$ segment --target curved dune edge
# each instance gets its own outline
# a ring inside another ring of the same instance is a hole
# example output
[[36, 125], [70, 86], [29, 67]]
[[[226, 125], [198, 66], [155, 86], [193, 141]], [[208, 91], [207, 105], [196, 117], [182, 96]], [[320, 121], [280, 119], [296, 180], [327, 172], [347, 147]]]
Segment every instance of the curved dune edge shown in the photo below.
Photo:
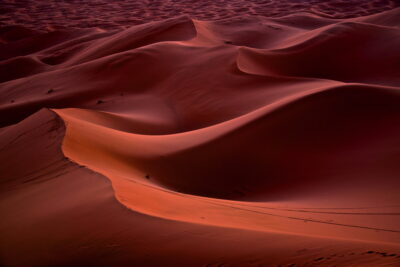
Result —
[[[383, 216], [397, 218], [400, 214], [397, 207], [372, 207], [366, 210], [356, 208], [350, 212], [346, 211], [351, 207], [332, 209], [328, 211], [311, 205], [306, 208], [291, 207], [290, 201], [281, 203], [233, 201], [197, 196], [181, 193], [168, 189], [157, 183], [142, 178], [146, 175], [141, 168], [124, 165], [124, 156], [115, 151], [112, 144], [102, 152], [99, 144], [92, 140], [98, 139], [101, 143], [118, 140], [117, 147], [128, 147], [133, 150], [146, 150], [143, 154], [139, 152], [131, 154], [125, 154], [125, 157], [165, 157], [178, 151], [198, 146], [202, 143], [209, 143], [216, 139], [223, 139], [227, 133], [238, 130], [247, 124], [283, 105], [290, 103], [304, 95], [295, 96], [238, 118], [214, 126], [190, 132], [161, 136], [149, 136], [126, 133], [93, 123], [85, 121], [85, 114], [75, 110], [54, 110], [66, 123], [67, 129], [62, 149], [65, 155], [75, 162], [86, 166], [108, 177], [112, 182], [116, 197], [125, 206], [135, 211], [150, 215], [173, 220], [260, 231], [278, 232], [334, 238], [378, 242], [398, 243], [400, 232], [395, 225], [387, 226], [374, 219]], [[319, 89], [308, 94], [312, 95], [324, 90]], [[158, 146], [164, 149], [151, 149]], [[130, 144], [138, 143], [136, 147]], [[376, 204], [375, 200], [370, 203]]]
[[[2, 180], [0, 203], [0, 210], [7, 215], [0, 223], [0, 231], [4, 242], [0, 243], [1, 261], [4, 266], [59, 265], [87, 265], [108, 266], [112, 265], [127, 266], [134, 264], [142, 266], [159, 266], [160, 262], [165, 265], [196, 266], [211, 264], [221, 264], [247, 266], [262, 264], [272, 265], [313, 264], [318, 261], [324, 264], [359, 264], [388, 265], [397, 263], [398, 244], [392, 244], [377, 242], [359, 242], [328, 238], [317, 238], [307, 235], [287, 234], [275, 231], [248, 231], [236, 228], [218, 227], [196, 223], [186, 223], [173, 220], [166, 220], [153, 216], [143, 215], [134, 211], [129, 211], [118, 202], [107, 178], [72, 162], [62, 154], [61, 147], [65, 131], [64, 122], [54, 113], [44, 109], [18, 124], [2, 130], [0, 146], [3, 152], [0, 156], [4, 165], [0, 166], [3, 173], [8, 173], [14, 179]], [[357, 207], [358, 212], [372, 211], [363, 207]], [[320, 210], [321, 213], [333, 213], [329, 210]], [[353, 210], [343, 209], [347, 214]], [[182, 256], [177, 258], [175, 252]], [[8, 157], [12, 154], [19, 157]], [[376, 212], [383, 211], [380, 207]], [[302, 213], [308, 212], [303, 208]]]

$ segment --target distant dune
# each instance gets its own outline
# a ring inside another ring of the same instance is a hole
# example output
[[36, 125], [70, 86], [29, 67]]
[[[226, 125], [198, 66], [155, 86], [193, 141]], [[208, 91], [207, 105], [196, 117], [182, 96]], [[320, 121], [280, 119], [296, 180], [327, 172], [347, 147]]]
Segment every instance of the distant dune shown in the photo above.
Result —
[[[400, 9], [394, 1], [197, 1], [191, 6], [178, 1], [89, 1], [81, 6], [91, 15], [80, 18], [79, 1], [63, 1], [47, 4], [43, 1], [26, 1], [25, 5], [8, 0], [1, 3], [0, 28], [0, 266], [400, 266]], [[111, 16], [99, 22], [105, 11]]]
[[103, 0], [59, 0], [55, 1], [41, 0], [2, 0], [0, 7], [0, 26], [19, 25], [24, 25], [38, 30], [72, 28], [99, 27], [106, 29], [126, 28], [134, 25], [167, 19], [175, 16], [186, 15], [194, 19], [203, 20], [217, 20], [240, 16], [280, 17], [300, 12], [308, 12], [324, 17], [340, 19], [370, 15], [389, 10], [400, 6], [398, 0], [203, 0], [199, 1], [189, 0], [119, 0], [115, 1]]

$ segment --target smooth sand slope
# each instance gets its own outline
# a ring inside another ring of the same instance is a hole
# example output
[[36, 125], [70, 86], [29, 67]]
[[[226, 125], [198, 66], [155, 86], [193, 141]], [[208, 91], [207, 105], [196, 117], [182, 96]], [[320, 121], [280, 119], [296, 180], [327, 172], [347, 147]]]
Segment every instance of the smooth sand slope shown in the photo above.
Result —
[[7, 266], [360, 266], [400, 266], [400, 19], [400, 8], [371, 15], [341, 19], [302, 12], [277, 17], [243, 16], [214, 21], [205, 21], [182, 16], [121, 29], [106, 30], [98, 28], [56, 30], [42, 33], [20, 26], [10, 27], [1, 33], [0, 71], [0, 264]]

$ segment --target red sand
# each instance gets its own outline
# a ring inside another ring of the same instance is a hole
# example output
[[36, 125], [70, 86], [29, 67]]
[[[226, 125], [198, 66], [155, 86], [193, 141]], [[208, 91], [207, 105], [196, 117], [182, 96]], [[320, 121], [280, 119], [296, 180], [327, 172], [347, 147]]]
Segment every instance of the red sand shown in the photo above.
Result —
[[[143, 13], [141, 19], [150, 23], [127, 27], [130, 21], [121, 21], [117, 28], [105, 22], [102, 28], [71, 28], [80, 24], [102, 26], [95, 21], [109, 4], [99, 1], [89, 5], [94, 11], [88, 21], [64, 17], [64, 29], [42, 31], [52, 19], [44, 19], [46, 9], [58, 4], [43, 5], [43, 1], [30, 2], [35, 29], [27, 27], [28, 22], [20, 19], [26, 6], [20, 6], [14, 16], [1, 15], [7, 26], [0, 29], [0, 209], [0, 266], [366, 266], [400, 266], [400, 17], [400, 9], [395, 7], [395, 1], [341, 2], [304, 1], [299, 4], [270, 1], [230, 1], [224, 17], [214, 1], [208, 18], [205, 9], [170, 3]], [[122, 2], [111, 4], [122, 18], [129, 7], [138, 13], [139, 7], [124, 6]], [[17, 4], [4, 1], [3, 10], [14, 13]], [[80, 1], [60, 2], [60, 5], [78, 5]], [[160, 20], [181, 12], [189, 15]], [[53, 18], [61, 18], [57, 12], [52, 12]]]

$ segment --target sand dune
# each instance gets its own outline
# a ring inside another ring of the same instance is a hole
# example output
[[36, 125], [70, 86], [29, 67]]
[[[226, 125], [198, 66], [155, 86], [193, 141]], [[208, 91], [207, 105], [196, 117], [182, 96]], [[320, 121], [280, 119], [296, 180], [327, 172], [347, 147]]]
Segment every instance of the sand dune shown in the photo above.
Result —
[[280, 0], [225, 1], [221, 0], [186, 1], [166, 0], [122, 1], [112, 1], [102, 0], [84, 1], [76, 0], [64, 1], [26, 0], [22, 1], [3, 0], [0, 12], [0, 26], [13, 24], [24, 25], [30, 25], [40, 30], [51, 29], [93, 27], [99, 27], [107, 29], [124, 28], [134, 25], [157, 20], [161, 20], [184, 14], [199, 20], [217, 20], [231, 17], [237, 15], [241, 16], [246, 15], [266, 17], [278, 17], [300, 12], [309, 12], [321, 16], [331, 18], [346, 18], [364, 16], [392, 9], [399, 6], [398, 1], [394, 0], [310, 0], [306, 1]]
[[[190, 14], [128, 27], [110, 27], [77, 29], [67, 28], [48, 31], [20, 26], [5, 27], [1, 32], [0, 71], [0, 200], [0, 263], [5, 266], [75, 266], [79, 265], [136, 266], [398, 266], [400, 262], [400, 165], [400, 51], [399, 10], [394, 3], [378, 6], [374, 0], [360, 11], [349, 1], [330, 4], [332, 8], [299, 4], [297, 12], [278, 12], [276, 16], [250, 16], [226, 16], [217, 12], [208, 19]], [[341, 17], [335, 15], [340, 8], [351, 10]]]

